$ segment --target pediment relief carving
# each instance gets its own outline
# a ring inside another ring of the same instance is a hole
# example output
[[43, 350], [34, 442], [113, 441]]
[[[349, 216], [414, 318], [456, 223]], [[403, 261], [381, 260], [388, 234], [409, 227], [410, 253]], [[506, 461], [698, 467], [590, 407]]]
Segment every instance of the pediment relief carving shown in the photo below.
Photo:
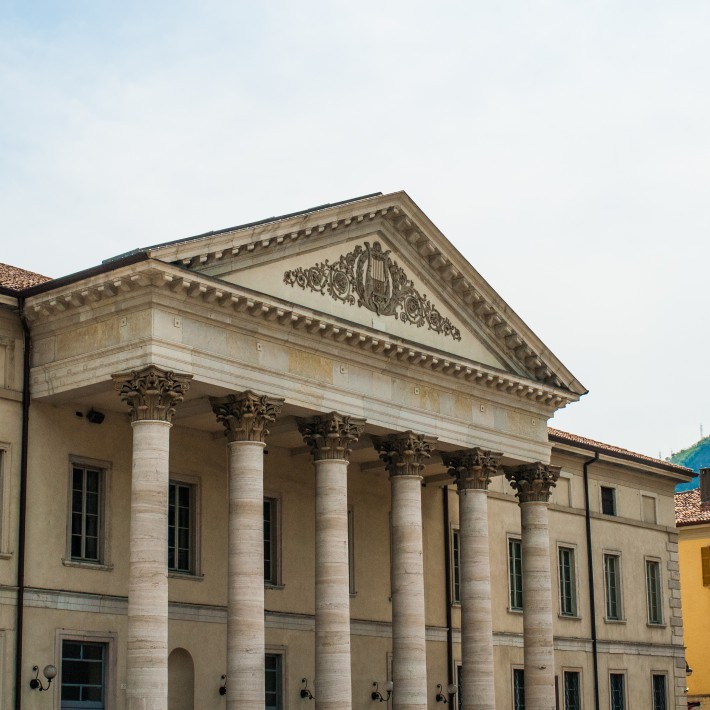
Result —
[[285, 284], [316, 292], [348, 305], [366, 308], [380, 316], [392, 316], [403, 322], [420, 328], [425, 327], [429, 330], [457, 341], [461, 341], [461, 332], [432, 302], [426, 295], [419, 292], [403, 268], [390, 256], [391, 250], [383, 248], [379, 240], [359, 245], [332, 263], [328, 259], [305, 268], [301, 267], [285, 271], [283, 279]]

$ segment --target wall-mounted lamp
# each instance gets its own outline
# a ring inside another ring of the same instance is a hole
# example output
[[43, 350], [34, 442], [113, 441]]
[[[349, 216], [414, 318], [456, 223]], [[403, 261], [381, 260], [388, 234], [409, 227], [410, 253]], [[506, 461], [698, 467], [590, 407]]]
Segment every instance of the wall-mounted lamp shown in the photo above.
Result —
[[51, 685], [52, 680], [57, 676], [57, 669], [54, 665], [48, 664], [43, 668], [43, 674], [47, 681], [46, 688], [38, 678], [39, 672], [39, 668], [37, 665], [33, 666], [33, 671], [36, 675], [30, 681], [30, 688], [34, 690], [43, 691], [48, 690]]
[[[442, 684], [437, 684], [437, 693], [435, 699], [437, 703], [442, 703], [446, 704], [449, 702], [443, 692], [443, 688]], [[449, 684], [447, 688], [448, 695], [454, 695], [457, 691], [457, 686], [454, 684]]]
[[303, 677], [302, 680], [303, 687], [300, 691], [300, 697], [303, 699], [315, 700], [314, 696], [308, 688], [308, 683], [307, 678]]
[[393, 682], [388, 680], [385, 685], [385, 689], [388, 694], [384, 698], [378, 687], [378, 682], [373, 682], [373, 686], [374, 690], [372, 691], [371, 696], [372, 701], [376, 701], [385, 702], [389, 701], [393, 691]]
[[692, 668], [688, 665], [688, 664], [686, 660], [686, 676], [691, 676], [693, 672]]
[[86, 415], [86, 419], [93, 424], [101, 424], [105, 418], [105, 414], [96, 410], [92, 408]]
[[222, 696], [226, 695], [227, 691], [226, 675], [224, 673], [221, 677], [221, 679], [222, 683], [219, 689], [219, 694]]

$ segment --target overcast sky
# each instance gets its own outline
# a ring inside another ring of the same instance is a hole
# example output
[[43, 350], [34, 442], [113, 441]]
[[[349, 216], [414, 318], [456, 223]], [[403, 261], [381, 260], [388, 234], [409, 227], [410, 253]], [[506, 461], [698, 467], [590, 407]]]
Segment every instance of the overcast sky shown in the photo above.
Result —
[[0, 260], [55, 277], [73, 272], [130, 249], [376, 191], [405, 190], [591, 392], [556, 416], [553, 426], [645, 453], [665, 456], [698, 440], [702, 423], [710, 434], [710, 329], [707, 322], [710, 258], [710, 2], [676, 0], [540, 1], [262, 2], [133, 2], [0, 0]]

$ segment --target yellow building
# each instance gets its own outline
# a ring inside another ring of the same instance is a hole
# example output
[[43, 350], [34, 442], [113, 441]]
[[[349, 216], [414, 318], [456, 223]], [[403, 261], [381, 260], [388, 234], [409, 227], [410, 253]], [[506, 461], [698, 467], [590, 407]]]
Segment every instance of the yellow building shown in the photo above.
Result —
[[[691, 476], [685, 468], [547, 428], [556, 411], [579, 400], [585, 389], [405, 193], [379, 194], [131, 252], [85, 271], [51, 281], [0, 267], [0, 474], [0, 710], [309, 710], [433, 709], [447, 703], [465, 710], [680, 710], [684, 707], [685, 667], [672, 490]], [[531, 269], [531, 278], [555, 278], [543, 270]]]
[[677, 493], [675, 497], [676, 511], [676, 522], [679, 533], [679, 557], [681, 578], [682, 606], [685, 629], [686, 657], [692, 673], [687, 679], [689, 707], [696, 702], [695, 707], [710, 708], [710, 469], [700, 469], [700, 488]]

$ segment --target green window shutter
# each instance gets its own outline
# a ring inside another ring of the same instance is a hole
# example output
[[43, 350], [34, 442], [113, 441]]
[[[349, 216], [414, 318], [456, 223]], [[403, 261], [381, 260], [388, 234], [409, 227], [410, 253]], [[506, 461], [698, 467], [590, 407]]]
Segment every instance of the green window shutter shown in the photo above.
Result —
[[702, 574], [703, 580], [703, 585], [710, 588], [710, 547], [706, 546], [701, 549]]

